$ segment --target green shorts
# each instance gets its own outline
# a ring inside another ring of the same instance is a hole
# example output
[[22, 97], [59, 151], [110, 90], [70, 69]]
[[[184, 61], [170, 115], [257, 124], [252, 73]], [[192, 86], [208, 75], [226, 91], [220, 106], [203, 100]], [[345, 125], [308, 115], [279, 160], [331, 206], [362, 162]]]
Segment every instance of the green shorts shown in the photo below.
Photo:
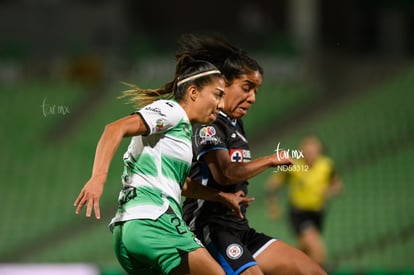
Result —
[[179, 266], [183, 259], [186, 262], [187, 254], [203, 246], [190, 230], [180, 216], [177, 216], [170, 207], [166, 212], [156, 220], [145, 219], [128, 221], [115, 225], [113, 232], [115, 253], [122, 267], [130, 274], [168, 274], [175, 268]]

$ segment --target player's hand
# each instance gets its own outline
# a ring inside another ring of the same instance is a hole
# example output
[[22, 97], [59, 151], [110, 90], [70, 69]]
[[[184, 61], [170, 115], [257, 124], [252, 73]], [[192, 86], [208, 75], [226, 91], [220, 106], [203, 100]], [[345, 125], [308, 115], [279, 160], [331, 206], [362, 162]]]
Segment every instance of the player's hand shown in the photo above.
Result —
[[273, 159], [273, 165], [276, 166], [280, 166], [285, 165], [290, 166], [294, 164], [294, 161], [292, 160], [287, 152], [282, 150], [283, 151], [278, 151], [278, 152], [272, 155]]
[[229, 193], [221, 192], [220, 195], [223, 199], [223, 203], [233, 212], [235, 212], [242, 220], [244, 217], [241, 210], [240, 204], [244, 202], [247, 206], [255, 199], [251, 197], [246, 197], [244, 191], [240, 190], [234, 193]]
[[76, 200], [75, 199], [74, 205], [76, 208], [75, 213], [79, 215], [86, 204], [86, 217], [90, 217], [92, 213], [92, 209], [95, 213], [96, 219], [100, 219], [100, 212], [99, 201], [102, 194], [104, 185], [105, 179], [94, 177], [96, 178], [92, 178], [85, 184]]

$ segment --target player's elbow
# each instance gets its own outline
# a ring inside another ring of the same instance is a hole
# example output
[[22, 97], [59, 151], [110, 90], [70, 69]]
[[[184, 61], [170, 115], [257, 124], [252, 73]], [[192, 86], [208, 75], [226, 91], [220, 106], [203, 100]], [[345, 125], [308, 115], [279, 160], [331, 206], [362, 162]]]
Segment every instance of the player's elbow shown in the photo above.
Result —
[[114, 121], [116, 122], [112, 122], [105, 125], [104, 129], [104, 133], [105, 133], [108, 135], [115, 137], [120, 137], [120, 138], [128, 136], [128, 129], [126, 124], [121, 121]]
[[105, 125], [103, 131], [103, 135], [106, 136], [114, 136], [119, 130], [116, 124], [114, 123], [109, 123]]
[[194, 183], [193, 181], [187, 179], [182, 188], [182, 195], [189, 198], [195, 198], [195, 195], [197, 192], [198, 183]]
[[120, 131], [120, 126], [118, 122], [116, 120], [115, 122], [111, 122], [106, 124], [104, 128], [104, 131], [107, 132], [111, 132], [111, 133]]
[[219, 184], [224, 186], [236, 184], [241, 182], [241, 180], [237, 177], [236, 177], [231, 173], [229, 169], [224, 169], [220, 172], [222, 173], [218, 173], [215, 175], [213, 175], [214, 180]]

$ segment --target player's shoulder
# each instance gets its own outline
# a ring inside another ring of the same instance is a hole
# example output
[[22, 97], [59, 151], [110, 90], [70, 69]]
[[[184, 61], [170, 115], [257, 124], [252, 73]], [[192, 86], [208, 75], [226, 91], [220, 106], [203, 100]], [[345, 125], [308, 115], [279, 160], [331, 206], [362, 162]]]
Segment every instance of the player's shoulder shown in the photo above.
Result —
[[141, 112], [157, 114], [162, 117], [169, 117], [173, 116], [182, 117], [185, 113], [184, 109], [177, 102], [173, 100], [157, 100], [143, 107], [140, 111]]
[[176, 101], [172, 100], [168, 100], [160, 99], [161, 100], [157, 100], [147, 105], [142, 108], [144, 110], [153, 110], [154, 108], [158, 108], [164, 110], [174, 109], [178, 109], [182, 110], [182, 107]]

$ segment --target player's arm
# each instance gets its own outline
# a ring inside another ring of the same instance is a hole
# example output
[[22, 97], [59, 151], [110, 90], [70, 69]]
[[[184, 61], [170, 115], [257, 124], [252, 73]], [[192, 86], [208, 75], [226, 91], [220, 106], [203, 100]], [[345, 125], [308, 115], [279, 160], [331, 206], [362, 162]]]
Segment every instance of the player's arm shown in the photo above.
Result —
[[183, 195], [189, 198], [198, 199], [223, 203], [227, 206], [233, 211], [237, 213], [239, 217], [243, 219], [243, 216], [240, 207], [240, 203], [246, 203], [248, 204], [255, 199], [247, 196], [246, 198], [243, 191], [239, 191], [234, 193], [228, 193], [204, 186], [197, 182], [192, 181], [189, 177], [183, 187], [182, 192]]
[[255, 159], [249, 162], [237, 163], [230, 161], [229, 155], [227, 150], [215, 150], [205, 153], [202, 157], [205, 162], [206, 162], [211, 173], [216, 182], [222, 185], [229, 185], [236, 184], [249, 179], [257, 175], [271, 167], [275, 167], [279, 165], [292, 165], [293, 163], [292, 159], [288, 158], [283, 158], [282, 152], [279, 152], [279, 156], [275, 154], [270, 155]]
[[120, 119], [105, 126], [104, 130], [99, 141], [96, 149], [92, 173], [91, 177], [82, 189], [74, 204], [76, 208], [75, 214], [79, 214], [84, 206], [86, 205], [86, 217], [90, 217], [93, 209], [95, 213], [95, 217], [99, 220], [100, 216], [99, 200], [102, 194], [104, 184], [106, 180], [111, 161], [123, 138], [124, 137], [146, 134], [148, 131], [147, 127], [140, 115], [133, 114], [127, 117]]
[[326, 194], [326, 196], [328, 199], [338, 195], [342, 192], [343, 188], [343, 185], [342, 180], [338, 175], [334, 175], [328, 188]]

